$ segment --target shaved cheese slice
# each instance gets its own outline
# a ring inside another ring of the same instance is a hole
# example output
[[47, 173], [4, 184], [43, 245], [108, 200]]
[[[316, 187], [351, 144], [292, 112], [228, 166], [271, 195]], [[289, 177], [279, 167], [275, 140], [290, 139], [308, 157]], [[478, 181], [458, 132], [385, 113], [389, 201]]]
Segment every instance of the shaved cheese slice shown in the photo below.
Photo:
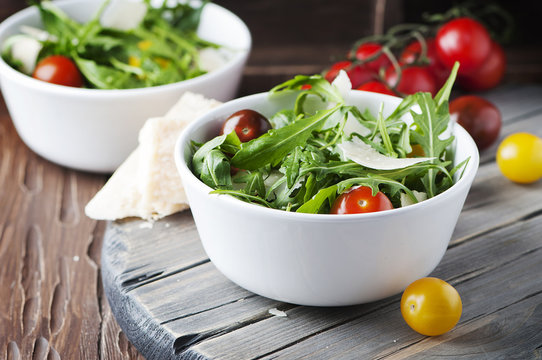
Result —
[[370, 146], [366, 144], [358, 138], [353, 138], [353, 141], [347, 141], [337, 145], [342, 151], [345, 157], [359, 164], [368, 168], [380, 170], [391, 170], [404, 168], [418, 163], [434, 159], [434, 158], [425, 157], [413, 158], [397, 158], [389, 157], [380, 153]]
[[343, 130], [346, 136], [350, 136], [352, 133], [356, 133], [360, 135], [365, 137], [371, 134], [373, 132], [368, 128], [366, 127], [357, 120], [354, 116], [349, 113], [347, 119], [345, 126]]
[[138, 26], [145, 16], [147, 9], [146, 2], [129, 0], [113, 0], [104, 11], [100, 20], [102, 26], [124, 31], [132, 29]]
[[218, 69], [223, 66], [227, 63], [227, 58], [226, 54], [218, 49], [208, 47], [199, 51], [199, 57], [200, 65], [201, 69], [210, 72]]
[[[351, 92], [352, 86], [351, 82], [347, 74], [344, 70], [340, 70], [338, 75], [332, 83], [339, 92], [345, 101], [347, 102]], [[366, 127], [359, 122], [356, 118], [349, 113], [347, 116], [347, 120], [344, 129], [345, 136], [349, 136], [353, 133], [357, 133], [363, 136], [367, 136], [371, 134], [371, 130]], [[329, 107], [335, 106], [335, 104], [330, 104]]]
[[279, 317], [287, 317], [287, 314], [283, 311], [277, 309], [277, 308], [273, 308], [268, 310], [269, 314]]
[[18, 60], [21, 64], [21, 68], [20, 70], [29, 75], [33, 72], [35, 67], [37, 58], [43, 46], [39, 41], [32, 37], [27, 35], [16, 35], [9, 38], [5, 43], [3, 51], [8, 51], [14, 60]]
[[344, 70], [340, 70], [338, 76], [333, 80], [332, 84], [339, 92], [343, 99], [347, 102], [352, 86], [351, 82], [347, 74]]
[[35, 27], [24, 25], [23, 24], [20, 28], [21, 32], [22, 33], [30, 36], [34, 38], [39, 41], [57, 41], [57, 37], [51, 34], [44, 30]]
[[[402, 207], [410, 205], [415, 204], [415, 203], [408, 194], [401, 192], [400, 197], [400, 202]], [[419, 202], [423, 201], [427, 199], [427, 193], [423, 192], [419, 192], [415, 190], [412, 190], [412, 192], [415, 197], [418, 201]]]

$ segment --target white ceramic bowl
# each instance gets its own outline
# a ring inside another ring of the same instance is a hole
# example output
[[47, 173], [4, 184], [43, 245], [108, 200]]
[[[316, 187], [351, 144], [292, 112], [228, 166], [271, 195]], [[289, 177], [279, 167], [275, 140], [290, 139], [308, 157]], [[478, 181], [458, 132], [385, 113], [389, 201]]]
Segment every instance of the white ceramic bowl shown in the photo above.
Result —
[[[58, 164], [77, 169], [95, 172], [113, 172], [137, 145], [138, 132], [148, 117], [163, 116], [185, 91], [190, 91], [223, 101], [230, 100], [235, 96], [251, 46], [251, 35], [245, 24], [233, 13], [213, 3], [204, 7], [198, 33], [202, 38], [218, 43], [236, 50], [235, 54], [225, 66], [202, 76], [172, 84], [148, 88], [121, 90], [102, 90], [65, 87], [36, 80], [12, 68], [0, 58], [0, 86], [13, 122], [22, 140], [34, 151], [45, 158]], [[20, 25], [41, 26], [37, 9], [33, 7], [18, 12], [0, 24], [0, 45], [11, 35], [20, 33]], [[89, 0], [63, 0], [54, 3], [79, 22], [86, 22], [97, 10], [103, 1]]]
[[[461, 161], [470, 156], [470, 160], [461, 179], [449, 189], [433, 198], [407, 207], [374, 213], [349, 215], [307, 214], [285, 212], [247, 203], [226, 195], [208, 194], [213, 190], [195, 177], [187, 166], [189, 140], [204, 141], [216, 136], [223, 120], [239, 109], [250, 108], [269, 116], [292, 103], [293, 97], [269, 101], [267, 94], [258, 94], [231, 101], [211, 111], [187, 127], [178, 140], [175, 151], [176, 163], [184, 185], [203, 246], [215, 266], [227, 277], [239, 285], [253, 292], [273, 299], [302, 305], [337, 306], [364, 303], [384, 298], [399, 293], [411, 282], [430, 273], [440, 261], [446, 249], [468, 192], [478, 167], [479, 157], [475, 143], [466, 131], [458, 125], [453, 128], [456, 139], [456, 160]], [[350, 103], [363, 109], [368, 107], [375, 115], [382, 101], [385, 105], [385, 115], [390, 113], [399, 103], [401, 99], [390, 96], [353, 90]]]

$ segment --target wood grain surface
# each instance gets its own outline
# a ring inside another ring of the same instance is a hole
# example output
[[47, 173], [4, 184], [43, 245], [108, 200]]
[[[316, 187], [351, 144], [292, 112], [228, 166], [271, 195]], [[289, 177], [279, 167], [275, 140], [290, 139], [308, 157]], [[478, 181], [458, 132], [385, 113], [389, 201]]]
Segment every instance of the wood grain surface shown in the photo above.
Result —
[[[132, 343], [149, 359], [378, 359], [431, 358], [445, 356], [477, 359], [481, 357], [496, 359], [533, 359], [539, 357], [542, 342], [542, 182], [525, 186], [513, 185], [501, 175], [494, 160], [495, 147], [482, 153], [480, 168], [444, 258], [432, 275], [447, 280], [457, 288], [463, 299], [463, 316], [457, 327], [443, 336], [429, 338], [413, 332], [402, 320], [399, 305], [400, 295], [365, 305], [336, 308], [305, 307], [282, 303], [255, 295], [235, 285], [216, 270], [203, 251], [191, 215], [188, 211], [151, 224], [136, 220], [111, 223], [106, 227], [102, 259], [102, 271], [106, 293], [118, 322]], [[498, 104], [504, 117], [502, 136], [519, 131], [527, 131], [542, 136], [542, 86], [508, 86], [485, 95]], [[269, 310], [274, 308], [284, 311], [287, 317], [272, 316]]]
[[[525, 359], [542, 357], [540, 337], [540, 208], [540, 184], [528, 187], [511, 185], [500, 176], [494, 164], [495, 146], [482, 154], [482, 166], [447, 254], [435, 274], [450, 279], [469, 300], [468, 316], [450, 336], [436, 339], [422, 338], [397, 326], [396, 298], [373, 304], [327, 312], [317, 309], [286, 306], [254, 296], [226, 282], [216, 272], [201, 251], [187, 212], [168, 218], [169, 230], [182, 223], [191, 237], [183, 238], [184, 264], [162, 263], [162, 274], [155, 275], [150, 261], [145, 268], [127, 270], [124, 285], [134, 294], [172, 279], [189, 282], [195, 277], [210, 280], [196, 289], [199, 297], [181, 300], [175, 314], [166, 306], [157, 307], [157, 313], [165, 322], [173, 337], [174, 353], [206, 357], [220, 353], [222, 358], [251, 354], [265, 358], [291, 358], [301, 354], [309, 358], [359, 358], [358, 354], [374, 354], [378, 358], [430, 358], [452, 354], [469, 358], [512, 358]], [[0, 98], [0, 359], [143, 359], [142, 355], [130, 342], [115, 319], [105, 295], [100, 274], [103, 237], [106, 230], [131, 226], [124, 222], [109, 224], [93, 221], [84, 215], [83, 208], [108, 177], [84, 173], [60, 167], [41, 158], [26, 147], [17, 134], [4, 103]], [[402, 20], [414, 19], [424, 9], [437, 6], [448, 7], [453, 1], [409, 0], [327, 1], [301, 0], [297, 2], [256, 0], [248, 2], [223, 0], [216, 2], [241, 15], [253, 32], [254, 48], [245, 71], [239, 95], [261, 92], [294, 75], [317, 73], [344, 54], [355, 39]], [[520, 31], [513, 42], [506, 47], [509, 62], [505, 82], [523, 85], [506, 85], [486, 95], [500, 107], [507, 122], [502, 134], [526, 130], [541, 135], [541, 86], [542, 80], [542, 48], [537, 31], [540, 2], [519, 0], [514, 2], [498, 1], [509, 5], [519, 18]], [[0, 0], [0, 21], [27, 5], [22, 0]], [[252, 340], [268, 329], [275, 331], [252, 345], [258, 349], [243, 347], [242, 335]], [[266, 310], [273, 307], [286, 311], [287, 319], [271, 316]], [[385, 5], [385, 16], [377, 19], [377, 2]], [[131, 261], [143, 261], [136, 252], [124, 257]], [[156, 239], [171, 242], [174, 249], [182, 245], [176, 240]], [[151, 275], [148, 279], [138, 278], [138, 274]], [[477, 310], [477, 301], [484, 309], [483, 313]], [[283, 319], [289, 322], [289, 328], [283, 328]], [[466, 352], [459, 354], [458, 343]], [[214, 304], [212, 309], [205, 309], [206, 304]], [[232, 327], [231, 318], [239, 319]], [[216, 292], [213, 284], [221, 285]]]
[[42, 159], [26, 147], [16, 133], [2, 100], [0, 107], [0, 344], [0, 359], [130, 359], [139, 357], [118, 326], [104, 297], [99, 268], [103, 235], [105, 224], [85, 217], [83, 210], [84, 206], [104, 183], [106, 176], [88, 174], [63, 168]]

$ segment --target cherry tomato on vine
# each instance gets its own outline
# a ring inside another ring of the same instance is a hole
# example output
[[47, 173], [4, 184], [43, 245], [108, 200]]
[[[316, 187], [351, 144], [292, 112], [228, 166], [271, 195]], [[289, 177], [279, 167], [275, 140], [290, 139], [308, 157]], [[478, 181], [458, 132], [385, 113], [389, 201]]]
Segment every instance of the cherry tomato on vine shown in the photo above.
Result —
[[514, 182], [527, 184], [535, 182], [542, 178], [542, 138], [529, 133], [516, 133], [508, 136], [501, 142], [497, 150], [497, 163], [500, 170], [505, 177]]
[[402, 69], [401, 76], [399, 83], [397, 85], [398, 77], [395, 68], [392, 66], [387, 69], [385, 76], [386, 81], [390, 87], [394, 87], [399, 92], [405, 94], [413, 94], [420, 91], [431, 93], [433, 97], [438, 91], [438, 87], [435, 79], [426, 67], [414, 66], [406, 67]]
[[51, 83], [61, 85], [75, 87], [79, 87], [83, 86], [83, 79], [80, 72], [74, 62], [70, 58], [60, 55], [53, 55], [45, 58], [38, 62], [33, 74], [34, 78]]
[[324, 76], [327, 81], [331, 83], [335, 79], [338, 74], [340, 70], [345, 70], [352, 84], [352, 88], [356, 88], [365, 83], [374, 79], [374, 73], [370, 69], [365, 66], [361, 65], [353, 65], [351, 61], [345, 60], [333, 64]]
[[366, 83], [358, 87], [357, 90], [359, 90], [373, 92], [390, 95], [395, 95], [386, 85], [378, 81], [373, 80]]
[[[426, 49], [426, 56], [428, 61], [427, 68], [432, 74], [436, 81], [438, 87], [441, 87], [445, 82], [449, 74], [449, 70], [442, 64], [438, 58], [436, 50], [435, 41], [432, 37], [425, 39]], [[411, 64], [421, 61], [422, 45], [420, 41], [417, 40], [410, 43], [402, 52], [399, 58], [399, 62], [403, 64]]]
[[431, 277], [427, 277], [416, 280], [405, 289], [401, 299], [401, 312], [404, 319], [412, 329], [423, 335], [432, 336], [441, 335], [452, 329], [460, 319], [462, 311], [462, 304], [460, 296], [455, 288], [443, 280]]
[[492, 145], [497, 139], [501, 130], [502, 118], [500, 112], [497, 107], [485, 99], [475, 95], [465, 95], [457, 98], [450, 102], [449, 109], [451, 116], [456, 116], [459, 124], [466, 129], [473, 138], [480, 150], [482, 150]]
[[493, 41], [490, 52], [484, 63], [471, 74], [458, 77], [458, 82], [463, 89], [470, 91], [481, 91], [490, 89], [498, 85], [501, 81], [505, 73], [506, 63], [506, 57], [503, 49], [498, 43]]
[[425, 152], [423, 148], [420, 144], [414, 144], [411, 146], [412, 150], [408, 155], [407, 153], [407, 157], [411, 158], [416, 157], [426, 157]]
[[451, 20], [443, 25], [438, 31], [435, 39], [435, 43], [438, 56], [441, 62], [450, 70], [456, 61], [460, 61], [460, 66], [458, 71], [458, 75], [463, 75], [471, 73], [477, 70], [484, 62], [490, 53], [492, 40], [486, 28], [479, 22], [471, 18], [466, 17], [462, 17]]
[[382, 192], [378, 192], [374, 197], [372, 194], [372, 188], [365, 186], [355, 186], [346, 191], [337, 197], [337, 198], [333, 204], [330, 213], [333, 214], [353, 214], [374, 212], [392, 209], [394, 208], [390, 200]]
[[253, 110], [245, 109], [236, 112], [228, 117], [225, 121], [220, 134], [227, 134], [233, 131], [236, 132], [241, 142], [247, 142], [258, 137], [269, 130], [271, 127], [269, 122], [265, 116]]
[[[357, 49], [355, 55], [356, 59], [361, 61], [365, 61], [370, 58], [376, 55], [377, 53], [382, 51], [382, 45], [372, 42], [367, 42], [360, 45]], [[380, 68], [387, 68], [391, 63], [391, 62], [387, 55], [382, 53], [374, 59], [364, 63], [367, 67], [376, 73], [379, 73]]]

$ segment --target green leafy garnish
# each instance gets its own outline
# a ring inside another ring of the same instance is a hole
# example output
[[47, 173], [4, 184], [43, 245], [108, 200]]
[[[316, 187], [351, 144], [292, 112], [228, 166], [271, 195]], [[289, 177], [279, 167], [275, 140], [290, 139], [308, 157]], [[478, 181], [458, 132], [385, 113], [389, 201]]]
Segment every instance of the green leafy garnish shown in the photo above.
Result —
[[[195, 6], [188, 3], [172, 3], [165, 0], [160, 7], [152, 7], [149, 0], [143, 0], [147, 9], [144, 17], [137, 27], [127, 30], [122, 30], [103, 27], [100, 20], [110, 1], [106, 0], [90, 20], [83, 24], [74, 20], [49, 0], [40, 1], [34, 0], [33, 4], [38, 8], [44, 29], [50, 36], [45, 40], [41, 40], [43, 46], [38, 57], [38, 61], [50, 55], [62, 55], [74, 60], [85, 80], [86, 87], [102, 89], [125, 89], [147, 87], [168, 84], [196, 77], [207, 72], [200, 67], [199, 50], [206, 48], [218, 48], [218, 45], [199, 38], [196, 32], [199, 24], [202, 11], [207, 1]], [[11, 66], [20, 69], [20, 65], [9, 53], [4, 51], [2, 56]]]
[[[328, 213], [336, 198], [351, 187], [360, 185], [370, 187], [374, 195], [380, 190], [390, 199], [395, 207], [401, 207], [401, 198], [408, 198], [410, 204], [418, 202], [415, 192], [424, 193], [424, 197], [430, 198], [448, 189], [454, 182], [454, 174], [465, 168], [468, 158], [454, 166], [451, 161], [453, 138], [450, 129], [451, 124], [448, 109], [448, 99], [458, 68], [457, 64], [445, 85], [434, 99], [427, 93], [419, 93], [406, 97], [390, 115], [385, 118], [382, 105], [377, 115], [346, 104], [337, 88], [319, 76], [298, 76], [272, 89], [269, 96], [278, 97], [285, 93], [296, 93], [296, 100], [292, 107], [270, 115], [271, 130], [257, 138], [241, 144], [234, 132], [216, 137], [204, 144], [194, 144], [195, 149], [191, 165], [193, 173], [214, 189], [213, 193], [231, 195], [245, 201], [276, 209], [306, 213]], [[344, 142], [350, 142], [354, 148], [359, 144], [360, 152], [366, 151], [365, 156], [374, 160], [355, 162], [355, 155], [351, 159], [341, 150]], [[415, 146], [423, 150], [424, 156], [418, 159], [404, 159], [410, 156]], [[358, 122], [353, 128], [362, 131], [345, 133], [348, 121]], [[230, 165], [238, 170], [234, 177], [229, 178]], [[402, 117], [409, 114], [413, 117], [411, 122], [404, 122]], [[376, 162], [386, 161], [387, 165], [367, 167]]]

